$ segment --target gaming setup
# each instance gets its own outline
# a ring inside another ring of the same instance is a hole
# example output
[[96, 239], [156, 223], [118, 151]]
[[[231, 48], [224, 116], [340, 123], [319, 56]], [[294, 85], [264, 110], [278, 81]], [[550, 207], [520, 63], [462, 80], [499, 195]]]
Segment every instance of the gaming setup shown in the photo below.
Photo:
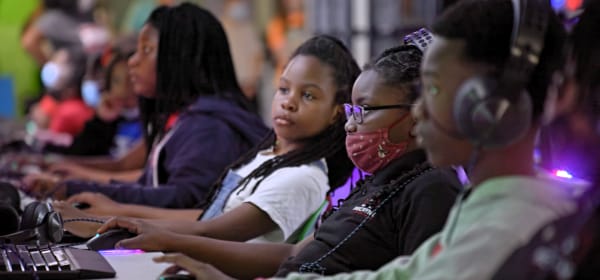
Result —
[[0, 216], [3, 223], [0, 232], [0, 278], [21, 279], [85, 279], [108, 278], [114, 277], [116, 273], [114, 269], [98, 251], [113, 249], [116, 241], [133, 236], [131, 233], [121, 230], [110, 231], [100, 236], [98, 235], [88, 241], [66, 236], [63, 227], [64, 222], [59, 214], [53, 210], [50, 203], [36, 201], [29, 203], [21, 212], [19, 194], [15, 187], [9, 183], [0, 182]]
[[[97, 235], [88, 240], [79, 238], [63, 230], [64, 223], [80, 221], [103, 223], [99, 220], [89, 219], [75, 219], [63, 220], [59, 213], [55, 212], [50, 203], [32, 200], [22, 209], [23, 198], [16, 187], [27, 172], [24, 167], [13, 161], [10, 154], [36, 153], [26, 142], [0, 138], [0, 219], [3, 223], [0, 227], [0, 279], [87, 279], [112, 278], [116, 276], [116, 272], [106, 258], [112, 254], [140, 254], [141, 250], [126, 250], [119, 252], [113, 250], [118, 241], [135, 235], [123, 229], [109, 230], [101, 235]], [[534, 156], [540, 167], [550, 170], [554, 176], [569, 180], [580, 180], [575, 177], [588, 177], [575, 170], [558, 169], [557, 163], [556, 149], [552, 149], [552, 139], [544, 139], [545, 135], [541, 135], [541, 140]], [[424, 28], [405, 37], [404, 42], [421, 48], [424, 43], [431, 40], [431, 35]], [[5, 123], [0, 123], [0, 136], [9, 134], [14, 129], [6, 129]], [[582, 185], [588, 184], [582, 180]], [[75, 207], [83, 207], [86, 205], [79, 205]]]

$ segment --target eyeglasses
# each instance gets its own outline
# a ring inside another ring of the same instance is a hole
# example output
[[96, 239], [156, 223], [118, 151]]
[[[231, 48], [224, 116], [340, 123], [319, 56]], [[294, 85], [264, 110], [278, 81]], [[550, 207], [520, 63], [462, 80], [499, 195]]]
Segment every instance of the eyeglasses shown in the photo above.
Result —
[[354, 105], [346, 103], [345, 102], [344, 107], [347, 120], [348, 119], [353, 118], [356, 123], [361, 124], [363, 123], [364, 117], [369, 111], [381, 110], [392, 109], [410, 109], [414, 104], [400, 104], [380, 106], [375, 106], [365, 107], [358, 105]]

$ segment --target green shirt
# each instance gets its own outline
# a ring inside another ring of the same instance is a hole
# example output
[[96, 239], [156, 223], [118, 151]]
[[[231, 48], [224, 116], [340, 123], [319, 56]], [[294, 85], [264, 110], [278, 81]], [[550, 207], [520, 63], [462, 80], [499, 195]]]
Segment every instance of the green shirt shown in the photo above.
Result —
[[[571, 213], [577, 209], [574, 198], [580, 189], [573, 183], [545, 177], [508, 176], [490, 179], [480, 184], [467, 199], [458, 201], [453, 207], [442, 232], [433, 236], [421, 245], [412, 256], [397, 258], [376, 271], [360, 271], [323, 278], [324, 279], [489, 279], [512, 252], [527, 243], [534, 234], [545, 224], [557, 218]], [[291, 273], [286, 279], [321, 279], [319, 275]]]

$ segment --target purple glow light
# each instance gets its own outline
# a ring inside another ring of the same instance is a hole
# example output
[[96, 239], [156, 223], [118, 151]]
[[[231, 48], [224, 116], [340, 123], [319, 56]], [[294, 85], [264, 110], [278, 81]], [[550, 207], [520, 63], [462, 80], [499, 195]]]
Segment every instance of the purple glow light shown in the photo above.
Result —
[[106, 256], [110, 256], [129, 255], [140, 254], [145, 253], [145, 251], [138, 249], [114, 249], [112, 250], [104, 250], [98, 251], [101, 255]]
[[552, 173], [556, 176], [561, 178], [572, 179], [573, 177], [568, 171], [564, 170], [556, 170]]

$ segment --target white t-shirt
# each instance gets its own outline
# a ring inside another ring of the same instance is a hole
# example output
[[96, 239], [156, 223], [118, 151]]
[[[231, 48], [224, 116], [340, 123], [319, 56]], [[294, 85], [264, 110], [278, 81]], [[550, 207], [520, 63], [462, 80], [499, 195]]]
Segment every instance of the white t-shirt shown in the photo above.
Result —
[[[242, 189], [238, 188], [232, 192], [225, 205], [223, 212], [227, 212], [246, 202], [254, 205], [266, 213], [274, 223], [278, 225], [278, 229], [248, 241], [249, 242], [264, 243], [268, 242], [275, 243], [280, 243], [286, 240], [308, 219], [310, 215], [318, 209], [324, 200], [329, 187], [326, 171], [315, 164], [305, 164], [300, 166], [280, 168], [272, 173], [262, 181], [255, 191], [251, 193], [257, 181], [253, 179]], [[244, 178], [263, 163], [275, 156], [269, 150], [258, 153], [252, 161], [233, 172]], [[321, 159], [324, 167], [326, 162]]]

